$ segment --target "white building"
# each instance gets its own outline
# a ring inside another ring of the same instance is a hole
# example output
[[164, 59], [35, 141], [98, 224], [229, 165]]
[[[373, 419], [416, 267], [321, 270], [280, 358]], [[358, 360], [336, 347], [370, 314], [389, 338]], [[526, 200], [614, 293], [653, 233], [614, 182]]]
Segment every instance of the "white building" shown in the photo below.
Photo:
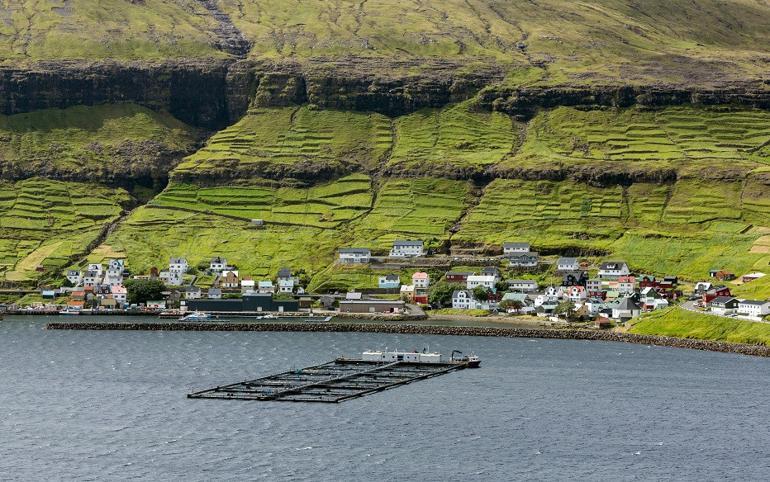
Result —
[[412, 283], [416, 289], [425, 289], [429, 287], [430, 282], [430, 278], [427, 272], [415, 272], [412, 277]]
[[338, 250], [338, 254], [340, 263], [349, 264], [365, 264], [370, 262], [371, 256], [371, 250], [364, 248], [343, 248]]
[[180, 257], [171, 257], [169, 264], [169, 272], [172, 273], [178, 274], [180, 278], [188, 271], [189, 265], [186, 258]]
[[515, 279], [507, 281], [509, 289], [516, 291], [527, 292], [532, 292], [537, 290], [538, 286], [537, 282], [533, 280], [526, 280]]
[[526, 253], [514, 253], [509, 256], [509, 263], [510, 267], [515, 268], [526, 268], [528, 269], [537, 268], [539, 261], [539, 254], [534, 252], [530, 252]]
[[557, 271], [561, 271], [565, 272], [572, 271], [578, 271], [580, 268], [580, 266], [577, 258], [571, 257], [560, 257], [557, 261]]
[[453, 292], [452, 299], [452, 309], [474, 309], [476, 305], [476, 301], [472, 294], [469, 290], [457, 290]]
[[392, 257], [419, 257], [424, 255], [424, 248], [423, 241], [419, 240], [395, 240], [389, 255]]
[[109, 261], [106, 273], [103, 280], [103, 284], [111, 286], [118, 286], [123, 284], [123, 273], [125, 269], [124, 260], [122, 259], [113, 259]]
[[103, 265], [99, 263], [88, 264], [86, 271], [89, 271], [94, 272], [101, 276], [103, 273]]
[[194, 286], [189, 286], [184, 289], [184, 296], [186, 300], [199, 299], [202, 297], [202, 291], [200, 287]]
[[71, 286], [79, 286], [81, 283], [83, 279], [83, 274], [81, 271], [75, 270], [68, 270], [66, 278], [67, 277], [68, 281], [73, 285]]
[[622, 261], [610, 261], [601, 263], [598, 274], [600, 278], [616, 278], [622, 276], [626, 276], [630, 274], [629, 268], [626, 262]]
[[739, 305], [739, 301], [735, 298], [728, 296], [719, 296], [710, 301], [710, 308], [712, 313], [719, 315], [725, 315], [732, 314], [736, 313]]
[[530, 250], [530, 243], [514, 242], [507, 242], [503, 244], [503, 251], [504, 255], [508, 255], [516, 253], [528, 253]]
[[228, 269], [227, 261], [226, 259], [218, 256], [213, 258], [210, 262], [209, 270], [213, 272], [220, 273]]
[[275, 288], [271, 280], [262, 280], [264, 281], [259, 281], [257, 286], [258, 288], [258, 292], [261, 294], [275, 293]]
[[256, 290], [256, 283], [253, 279], [249, 278], [245, 278], [241, 280], [241, 292], [244, 294], [250, 293], [254, 293]]
[[770, 301], [743, 300], [738, 303], [737, 313], [741, 315], [757, 318], [761, 318], [769, 314], [770, 314]]
[[82, 283], [84, 287], [93, 287], [101, 284], [102, 278], [101, 272], [94, 271], [86, 271], [83, 277]]
[[468, 275], [466, 286], [468, 290], [472, 290], [477, 287], [481, 286], [486, 288], [492, 291], [496, 291], [495, 285], [497, 280], [496, 276], [486, 275]]
[[612, 318], [615, 320], [624, 322], [640, 315], [641, 311], [641, 307], [630, 298], [624, 298], [611, 305], [612, 307]]
[[278, 279], [278, 291], [281, 293], [293, 293], [295, 284], [293, 279]]

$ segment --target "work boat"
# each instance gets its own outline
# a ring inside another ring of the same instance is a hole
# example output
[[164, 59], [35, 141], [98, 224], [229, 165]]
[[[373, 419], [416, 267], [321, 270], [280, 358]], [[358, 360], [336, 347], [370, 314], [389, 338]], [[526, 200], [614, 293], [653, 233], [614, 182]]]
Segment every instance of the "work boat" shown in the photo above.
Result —
[[211, 317], [208, 313], [196, 312], [191, 313], [184, 316], [179, 319], [181, 321], [205, 321], [210, 319]]
[[[481, 360], [477, 355], [464, 356], [457, 350], [453, 351], [448, 360], [442, 353], [424, 351], [420, 352], [416, 351], [384, 351], [370, 350], [362, 352], [361, 361], [365, 362], [388, 363], [401, 362], [423, 364], [451, 364], [464, 365], [470, 368], [479, 368]], [[455, 353], [461, 355], [455, 358]]]

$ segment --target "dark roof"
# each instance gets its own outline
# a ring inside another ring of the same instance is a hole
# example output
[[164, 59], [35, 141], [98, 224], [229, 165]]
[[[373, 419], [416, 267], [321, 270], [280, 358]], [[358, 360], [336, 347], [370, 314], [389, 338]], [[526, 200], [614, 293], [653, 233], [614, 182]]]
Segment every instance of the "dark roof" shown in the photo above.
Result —
[[624, 261], [608, 261], [600, 264], [600, 269], [602, 270], [606, 270], [610, 269], [613, 270], [621, 268], [624, 265], [628, 266], [626, 265], [628, 264]]
[[481, 272], [484, 273], [499, 273], [499, 268], [494, 266], [488, 266], [483, 268], [482, 268]]
[[560, 257], [557, 261], [557, 265], [560, 264], [576, 264], [578, 260], [576, 259], [578, 258], [570, 257]]
[[737, 301], [736, 298], [727, 296], [721, 296], [714, 298], [711, 302], [712, 306], [714, 304], [720, 304], [720, 305], [728, 303], [734, 300]]
[[467, 276], [475, 274], [473, 272], [461, 271], [449, 271], [445, 274], [448, 275], [463, 275]]
[[392, 274], [389, 274], [384, 276], [384, 278], [388, 281], [396, 281], [400, 280], [400, 277], [398, 275]]
[[510, 279], [512, 280], [507, 280], [508, 285], [517, 284], [528, 284], [537, 285], [536, 281], [532, 280], [514, 279]]
[[423, 241], [421, 240], [395, 240], [393, 243], [394, 246], [400, 245], [403, 246], [423, 246]]
[[740, 304], [759, 306], [761, 306], [765, 304], [770, 303], [770, 301], [752, 300], [744, 300], [739, 302], [742, 303]]
[[278, 277], [281, 278], [287, 278], [291, 277], [291, 270], [287, 268], [280, 268], [278, 272]]
[[460, 293], [465, 293], [467, 296], [472, 297], [472, 295], [470, 291], [468, 290], [455, 290], [452, 296], [455, 297]]
[[526, 253], [515, 253], [508, 255], [509, 259], [513, 260], [514, 259], [522, 259], [537, 258], [539, 257], [539, 253], [535, 252], [528, 252]]
[[211, 263], [224, 263], [225, 261], [225, 259], [219, 256], [212, 258]]
[[183, 257], [171, 257], [170, 260], [170, 264], [176, 264], [185, 263], [187, 262], [185, 258]]

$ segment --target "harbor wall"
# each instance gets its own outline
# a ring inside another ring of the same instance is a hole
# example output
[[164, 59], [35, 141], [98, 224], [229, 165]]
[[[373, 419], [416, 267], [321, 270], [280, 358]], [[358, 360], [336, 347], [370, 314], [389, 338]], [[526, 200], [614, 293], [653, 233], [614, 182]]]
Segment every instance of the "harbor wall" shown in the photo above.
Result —
[[729, 343], [716, 341], [689, 339], [660, 336], [631, 334], [597, 330], [571, 329], [500, 328], [494, 327], [458, 327], [379, 323], [302, 323], [298, 322], [256, 323], [203, 322], [199, 323], [180, 322], [132, 323], [97, 322], [54, 322], [46, 325], [46, 329], [59, 330], [140, 330], [183, 331], [273, 331], [296, 332], [348, 332], [431, 335], [511, 337], [520, 338], [563, 339], [620, 342], [647, 345], [662, 346], [766, 357], [770, 357], [770, 346]]

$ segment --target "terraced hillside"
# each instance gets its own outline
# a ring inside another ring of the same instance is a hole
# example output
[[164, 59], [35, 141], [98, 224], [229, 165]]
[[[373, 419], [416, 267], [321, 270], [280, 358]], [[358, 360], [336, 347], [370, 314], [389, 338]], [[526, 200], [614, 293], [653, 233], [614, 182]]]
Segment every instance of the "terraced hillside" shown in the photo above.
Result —
[[63, 179], [85, 181], [96, 179], [102, 182], [119, 182], [124, 178], [164, 178], [183, 156], [194, 151], [201, 133], [165, 113], [158, 113], [133, 104], [115, 104], [117, 105], [80, 106], [63, 109], [51, 109], [0, 117], [0, 179], [21, 179], [37, 175]]
[[36, 178], [15, 182], [0, 181], [0, 281], [25, 282], [43, 277], [61, 279], [61, 270], [73, 260], [87, 253], [89, 246], [99, 238], [106, 227], [117, 219], [130, 199], [123, 189], [110, 189], [93, 184], [54, 181]]

